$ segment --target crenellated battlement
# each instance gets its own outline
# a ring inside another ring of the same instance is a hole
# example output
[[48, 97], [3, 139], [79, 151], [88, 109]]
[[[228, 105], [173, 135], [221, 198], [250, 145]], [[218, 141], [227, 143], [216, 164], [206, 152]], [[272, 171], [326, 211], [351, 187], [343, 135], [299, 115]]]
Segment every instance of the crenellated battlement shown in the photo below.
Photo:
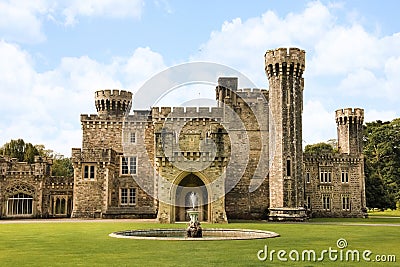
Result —
[[223, 118], [223, 108], [217, 107], [153, 107], [151, 113], [152, 117], [156, 119], [159, 118], [168, 118], [166, 117], [173, 118]]
[[262, 96], [262, 95], [266, 96], [268, 92], [268, 90], [267, 89], [253, 88], [243, 88], [237, 90], [236, 93], [239, 97], [246, 99], [253, 98], [258, 98]]
[[305, 51], [301, 49], [297, 48], [280, 48], [273, 50], [268, 50], [265, 54], [265, 70], [269, 79], [274, 76], [282, 75], [293, 76], [301, 78], [305, 68]]
[[30, 164], [26, 162], [19, 162], [18, 159], [14, 158], [0, 156], [0, 175], [6, 175], [10, 177], [19, 176], [28, 176], [30, 175], [41, 176], [49, 174], [50, 168], [49, 168], [53, 163], [53, 159], [45, 157], [35, 156], [34, 163]]
[[352, 123], [363, 124], [364, 118], [364, 109], [358, 108], [347, 108], [343, 109], [339, 109], [335, 111], [335, 116], [337, 125], [338, 124], [343, 124]]
[[329, 161], [327, 162], [346, 163], [357, 163], [361, 161], [359, 160], [363, 160], [358, 156], [355, 156], [347, 154], [339, 153], [326, 153], [322, 154], [314, 153], [304, 153], [303, 156], [304, 163], [317, 163], [324, 162]]
[[95, 92], [95, 104], [97, 112], [100, 116], [109, 115], [116, 115], [118, 116], [127, 114], [130, 111], [132, 102], [132, 93], [128, 91], [123, 90], [119, 90], [113, 89], [115, 90], [100, 90]]
[[104, 90], [100, 90], [95, 92], [95, 95], [96, 97], [111, 98], [111, 97], [124, 99], [128, 98], [131, 99], [132, 97], [132, 93], [128, 91], [115, 89], [111, 90], [112, 89], [108, 89]]
[[150, 111], [148, 110], [141, 110], [137, 111], [133, 111], [133, 113], [128, 115], [124, 117], [124, 119], [112, 117], [105, 117], [100, 115], [94, 114], [82, 114], [80, 115], [81, 121], [81, 123], [98, 123], [109, 124], [127, 122], [143, 122], [147, 121], [150, 115]]

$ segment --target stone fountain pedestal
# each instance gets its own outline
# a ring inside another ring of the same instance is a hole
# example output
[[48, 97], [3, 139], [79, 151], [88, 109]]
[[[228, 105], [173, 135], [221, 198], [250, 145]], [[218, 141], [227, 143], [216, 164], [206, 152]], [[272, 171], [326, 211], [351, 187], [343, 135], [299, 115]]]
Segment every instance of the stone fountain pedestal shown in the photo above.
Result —
[[202, 229], [200, 225], [200, 222], [198, 221], [199, 211], [194, 209], [188, 209], [187, 212], [190, 218], [189, 227], [188, 225], [187, 232], [187, 237], [196, 238], [202, 237]]

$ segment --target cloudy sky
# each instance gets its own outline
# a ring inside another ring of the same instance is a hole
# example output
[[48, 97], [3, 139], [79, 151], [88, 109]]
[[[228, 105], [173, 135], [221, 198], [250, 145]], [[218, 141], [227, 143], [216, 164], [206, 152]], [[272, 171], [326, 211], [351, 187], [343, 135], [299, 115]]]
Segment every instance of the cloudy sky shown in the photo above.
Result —
[[[366, 110], [365, 121], [390, 120], [400, 116], [400, 21], [398, 17], [399, 1], [249, 1], [187, 1], [159, 0], [155, 1], [127, 0], [50, 0], [25, 1], [17, 0], [0, 0], [0, 145], [18, 137], [35, 144], [42, 144], [66, 156], [70, 156], [71, 147], [81, 147], [81, 132], [79, 114], [95, 114], [94, 91], [101, 89], [118, 88], [135, 92], [150, 78], [169, 67], [187, 62], [204, 61], [222, 64], [238, 70], [252, 80], [257, 87], [268, 88], [268, 83], [263, 68], [263, 56], [266, 50], [278, 47], [299, 47], [307, 51], [304, 99], [304, 144], [310, 144], [336, 137], [334, 111], [339, 108], [352, 107], [362, 107]], [[189, 97], [213, 98], [215, 93], [212, 86], [189, 88], [178, 95]], [[181, 100], [172, 94], [162, 104], [178, 105]]]

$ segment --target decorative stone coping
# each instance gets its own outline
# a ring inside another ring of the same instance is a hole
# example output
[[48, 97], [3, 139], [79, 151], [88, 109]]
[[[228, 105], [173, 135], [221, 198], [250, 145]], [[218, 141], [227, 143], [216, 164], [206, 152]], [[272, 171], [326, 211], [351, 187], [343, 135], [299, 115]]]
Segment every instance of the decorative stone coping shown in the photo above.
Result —
[[121, 238], [139, 239], [154, 240], [166, 240], [189, 241], [196, 241], [200, 240], [204, 241], [223, 240], [238, 240], [261, 239], [279, 237], [279, 234], [269, 231], [256, 230], [242, 229], [226, 229], [211, 228], [207, 229], [203, 229], [203, 238], [190, 238], [186, 237], [186, 229], [153, 229], [133, 230], [129, 230], [116, 232], [109, 234], [110, 237]]

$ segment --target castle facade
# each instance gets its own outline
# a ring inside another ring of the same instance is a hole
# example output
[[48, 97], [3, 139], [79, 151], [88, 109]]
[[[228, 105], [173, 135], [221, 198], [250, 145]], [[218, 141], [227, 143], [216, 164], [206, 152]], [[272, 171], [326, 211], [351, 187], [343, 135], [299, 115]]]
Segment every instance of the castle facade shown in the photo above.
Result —
[[[118, 90], [103, 90], [95, 92], [95, 103], [98, 115], [81, 115], [82, 135], [82, 148], [72, 148], [72, 160], [74, 168], [73, 183], [65, 181], [56, 184], [46, 171], [37, 176], [37, 170], [51, 168], [51, 162], [36, 163], [30, 167], [30, 172], [16, 179], [12, 169], [19, 164], [2, 158], [0, 187], [1, 191], [1, 217], [35, 216], [54, 216], [65, 198], [65, 215], [80, 218], [157, 218], [161, 224], [187, 220], [186, 210], [193, 207], [189, 197], [193, 192], [197, 195], [200, 220], [215, 223], [223, 223], [233, 219], [303, 220], [309, 217], [364, 217], [366, 207], [362, 145], [363, 109], [342, 109], [335, 111], [338, 134], [338, 152], [319, 154], [303, 154], [302, 141], [302, 119], [305, 59], [305, 51], [295, 48], [274, 50], [268, 50], [265, 55], [265, 70], [269, 83], [269, 89], [238, 89], [238, 79], [234, 77], [219, 77], [216, 89], [217, 107], [154, 107], [149, 110], [135, 110], [131, 113], [132, 93]], [[26, 203], [21, 198], [31, 198], [30, 203], [24, 214], [10, 213], [11, 202]]]

